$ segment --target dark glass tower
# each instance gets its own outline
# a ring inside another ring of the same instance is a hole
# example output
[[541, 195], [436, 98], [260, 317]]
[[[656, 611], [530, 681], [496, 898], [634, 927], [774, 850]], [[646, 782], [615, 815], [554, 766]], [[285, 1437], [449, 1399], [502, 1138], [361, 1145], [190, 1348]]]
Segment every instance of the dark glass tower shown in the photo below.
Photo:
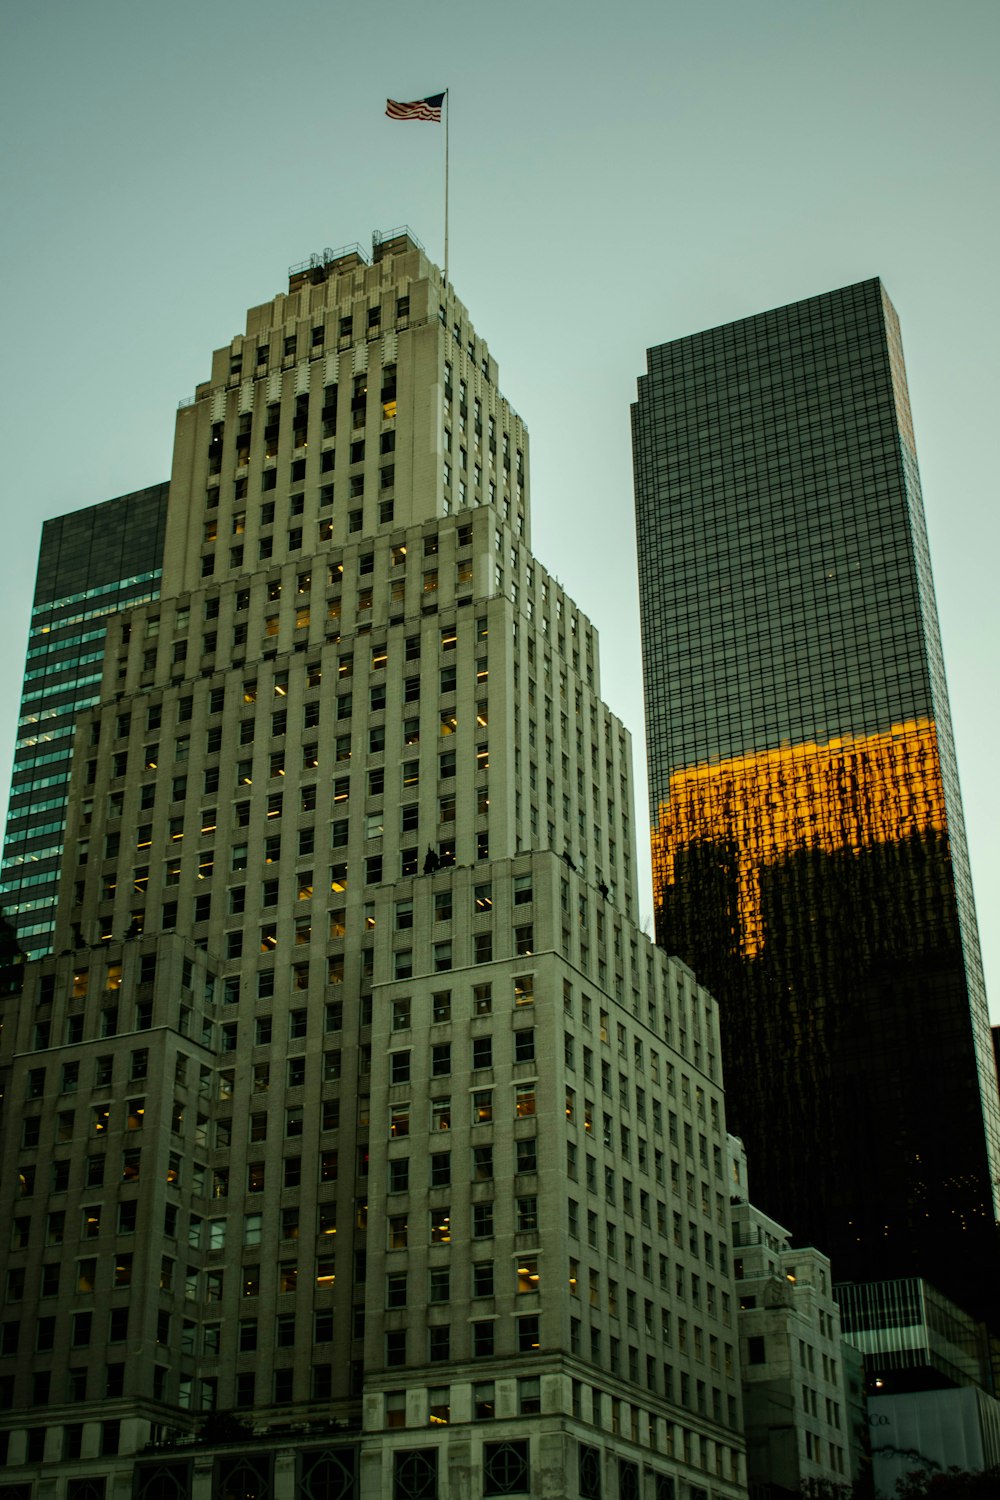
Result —
[[0, 900], [29, 960], [51, 952], [64, 835], [74, 732], [78, 715], [98, 702], [108, 616], [158, 597], [162, 565], [168, 484], [163, 483], [45, 521], [42, 531], [25, 674], [15, 750], [0, 892]]
[[896, 315], [879, 280], [873, 280], [651, 349], [632, 415], [658, 940], [687, 960], [722, 1003], [728, 1118], [746, 1143], [762, 1207], [831, 1255], [837, 1280], [922, 1275], [996, 1324], [996, 1193], [1000, 1115], [921, 496]]

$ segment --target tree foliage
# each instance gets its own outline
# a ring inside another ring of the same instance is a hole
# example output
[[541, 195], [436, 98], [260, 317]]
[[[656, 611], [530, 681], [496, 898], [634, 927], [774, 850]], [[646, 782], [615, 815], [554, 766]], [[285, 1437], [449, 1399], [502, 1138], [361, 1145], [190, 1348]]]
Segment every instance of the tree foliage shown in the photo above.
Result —
[[906, 1475], [897, 1482], [896, 1495], [898, 1500], [996, 1500], [1000, 1495], [1000, 1466], [992, 1466], [986, 1470], [971, 1472], [954, 1468], [929, 1474], [925, 1472], [916, 1472]]

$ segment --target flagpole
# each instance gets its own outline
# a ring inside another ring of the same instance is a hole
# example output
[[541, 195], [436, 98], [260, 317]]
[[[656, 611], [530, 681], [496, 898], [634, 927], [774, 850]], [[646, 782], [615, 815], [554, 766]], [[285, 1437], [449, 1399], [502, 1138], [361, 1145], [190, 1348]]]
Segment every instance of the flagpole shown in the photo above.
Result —
[[445, 169], [444, 214], [444, 282], [447, 287], [448, 281], [449, 243], [448, 229], [449, 225], [449, 117], [450, 113], [449, 102], [449, 91], [445, 89]]
[[391, 119], [399, 121], [413, 120], [439, 122], [443, 121], [445, 126], [444, 191], [444, 256], [443, 275], [444, 285], [448, 285], [449, 250], [449, 91], [447, 90], [412, 101], [386, 100], [386, 115]]

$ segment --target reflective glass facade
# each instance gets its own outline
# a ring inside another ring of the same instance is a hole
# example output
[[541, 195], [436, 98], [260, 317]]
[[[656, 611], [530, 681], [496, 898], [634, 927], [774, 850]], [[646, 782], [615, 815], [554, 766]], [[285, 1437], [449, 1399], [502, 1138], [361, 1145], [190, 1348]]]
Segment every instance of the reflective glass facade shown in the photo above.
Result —
[[897, 320], [879, 280], [872, 280], [650, 350], [632, 412], [657, 929], [659, 942], [687, 960], [722, 1003], [729, 1123], [746, 1143], [761, 1206], [830, 1255], [838, 1281], [922, 1274], [963, 1304], [991, 1314], [996, 1244], [994, 1188], [1000, 1156], [997, 1093], [922, 505]]
[[864, 1354], [869, 1375], [878, 1375], [887, 1389], [933, 1389], [945, 1384], [978, 1386], [985, 1391], [991, 1389], [989, 1350], [983, 1327], [924, 1281], [914, 1278], [893, 1281], [839, 1286], [833, 1289], [841, 1310], [841, 1324], [845, 1339]]
[[74, 731], [79, 713], [99, 702], [107, 617], [159, 595], [168, 484], [164, 483], [47, 521], [43, 527], [14, 760], [0, 893], [0, 904], [14, 925], [27, 958], [39, 958], [51, 950], [65, 823]]

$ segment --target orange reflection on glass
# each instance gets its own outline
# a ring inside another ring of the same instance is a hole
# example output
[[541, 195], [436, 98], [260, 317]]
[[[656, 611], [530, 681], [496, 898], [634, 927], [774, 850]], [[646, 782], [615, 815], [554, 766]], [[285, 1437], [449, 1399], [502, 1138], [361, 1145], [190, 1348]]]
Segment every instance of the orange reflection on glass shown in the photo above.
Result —
[[658, 825], [651, 834], [657, 906], [670, 896], [676, 855], [691, 844], [716, 843], [732, 848], [738, 863], [739, 947], [744, 956], [754, 956], [763, 944], [759, 872], [766, 866], [798, 851], [816, 849], [828, 852], [863, 849], [946, 828], [944, 796], [934, 721], [922, 719], [894, 725], [887, 732], [784, 747], [674, 771], [669, 782], [669, 801], [660, 804]]

